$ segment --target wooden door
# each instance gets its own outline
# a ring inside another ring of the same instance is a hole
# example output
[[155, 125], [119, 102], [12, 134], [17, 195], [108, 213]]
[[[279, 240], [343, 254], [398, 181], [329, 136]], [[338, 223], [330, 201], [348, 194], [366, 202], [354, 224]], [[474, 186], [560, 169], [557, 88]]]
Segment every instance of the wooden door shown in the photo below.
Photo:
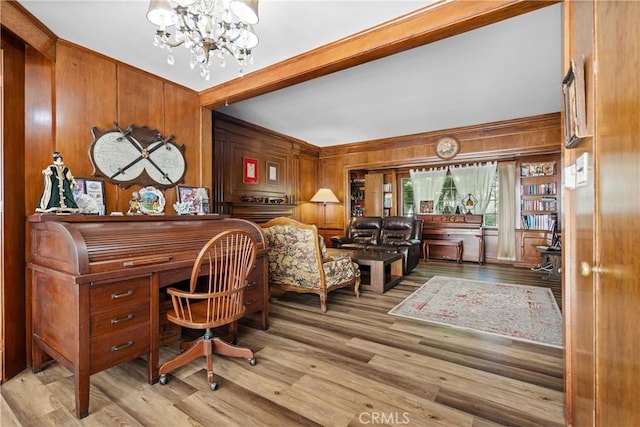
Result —
[[[587, 92], [587, 128], [592, 131], [593, 138], [587, 138], [574, 149], [565, 150], [565, 164], [569, 165], [586, 160], [586, 182], [569, 191], [570, 197], [565, 214], [567, 229], [565, 273], [567, 424], [574, 426], [640, 426], [640, 410], [636, 396], [640, 386], [640, 336], [637, 332], [640, 316], [640, 265], [635, 252], [640, 236], [640, 145], [638, 139], [640, 132], [640, 82], [637, 77], [637, 66], [640, 61], [640, 32], [637, 23], [640, 18], [640, 2], [572, 2], [565, 3], [570, 43], [564, 43], [571, 57], [586, 53], [585, 73]], [[594, 50], [585, 46], [590, 43]]]
[[596, 140], [595, 165], [597, 173], [596, 226], [596, 259], [592, 262], [603, 270], [596, 278], [596, 298], [595, 305], [596, 327], [595, 367], [596, 385], [596, 426], [640, 426], [640, 406], [637, 395], [640, 388], [640, 335], [637, 330], [640, 323], [640, 263], [637, 254], [640, 235], [640, 80], [637, 75], [640, 64], [640, 2], [595, 2], [596, 58], [598, 66], [596, 88]]
[[369, 173], [365, 175], [365, 207], [364, 216], [382, 216], [383, 212], [383, 191], [384, 177], [382, 173]]

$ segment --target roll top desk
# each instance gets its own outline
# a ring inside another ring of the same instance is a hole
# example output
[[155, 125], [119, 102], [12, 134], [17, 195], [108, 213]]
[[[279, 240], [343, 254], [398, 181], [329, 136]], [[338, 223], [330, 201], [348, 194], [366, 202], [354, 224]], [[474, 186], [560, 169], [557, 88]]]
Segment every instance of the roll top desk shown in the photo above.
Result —
[[158, 380], [159, 318], [159, 300], [161, 288], [189, 279], [196, 256], [207, 241], [219, 232], [230, 229], [241, 229], [250, 232], [257, 241], [256, 263], [249, 276], [244, 298], [247, 313], [260, 313], [261, 328], [268, 328], [267, 246], [261, 228], [253, 222], [221, 215], [187, 216], [97, 216], [39, 214], [28, 217], [31, 242], [28, 262], [32, 283], [32, 355], [34, 372], [41, 370], [47, 355], [72, 371], [75, 378], [76, 415], [81, 418], [89, 414], [89, 375], [145, 355], [148, 362], [148, 379], [151, 384]]

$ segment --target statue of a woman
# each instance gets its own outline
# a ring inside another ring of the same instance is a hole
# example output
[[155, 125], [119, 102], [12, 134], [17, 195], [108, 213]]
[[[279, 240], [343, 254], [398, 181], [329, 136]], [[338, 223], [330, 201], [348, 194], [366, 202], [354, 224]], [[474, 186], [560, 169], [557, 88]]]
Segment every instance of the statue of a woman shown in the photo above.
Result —
[[74, 213], [79, 211], [78, 207], [73, 196], [73, 189], [75, 186], [75, 180], [68, 167], [64, 166], [63, 158], [58, 151], [53, 153], [53, 163], [42, 171], [44, 178], [44, 190], [37, 208], [35, 212], [65, 212]]

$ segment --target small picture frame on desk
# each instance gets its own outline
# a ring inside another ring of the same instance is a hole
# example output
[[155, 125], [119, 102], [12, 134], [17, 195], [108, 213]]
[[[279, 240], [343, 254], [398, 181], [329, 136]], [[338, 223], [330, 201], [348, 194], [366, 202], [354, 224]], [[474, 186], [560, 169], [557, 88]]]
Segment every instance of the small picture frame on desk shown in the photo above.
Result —
[[183, 186], [177, 185], [177, 196], [178, 202], [183, 203], [191, 202], [191, 205], [189, 209], [190, 214], [209, 214], [209, 205], [208, 188], [199, 187]]
[[432, 200], [422, 200], [424, 201], [420, 201], [420, 213], [423, 214], [431, 214], [433, 213], [434, 205], [434, 201]]
[[80, 210], [80, 213], [90, 215], [105, 215], [105, 188], [104, 181], [100, 179], [82, 178], [75, 178], [75, 186], [73, 190], [74, 199]]

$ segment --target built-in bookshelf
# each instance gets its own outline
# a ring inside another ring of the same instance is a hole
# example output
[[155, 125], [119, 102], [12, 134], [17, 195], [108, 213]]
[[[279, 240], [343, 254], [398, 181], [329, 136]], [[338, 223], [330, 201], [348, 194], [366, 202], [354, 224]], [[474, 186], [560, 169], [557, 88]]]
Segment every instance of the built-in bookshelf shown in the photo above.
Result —
[[549, 230], [550, 228], [557, 219], [558, 205], [558, 177], [557, 173], [558, 167], [556, 159], [538, 161], [521, 161], [519, 165], [520, 195], [520, 228], [527, 230]]

